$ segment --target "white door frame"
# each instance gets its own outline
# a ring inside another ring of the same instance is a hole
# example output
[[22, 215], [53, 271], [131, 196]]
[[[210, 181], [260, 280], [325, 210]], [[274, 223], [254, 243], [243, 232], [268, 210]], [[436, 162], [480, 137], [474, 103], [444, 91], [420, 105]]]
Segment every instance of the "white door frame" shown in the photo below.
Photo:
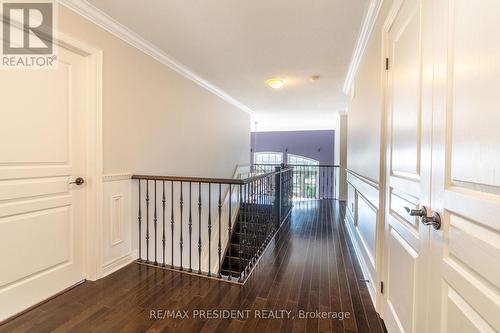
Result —
[[84, 277], [89, 280], [96, 280], [102, 276], [102, 243], [101, 239], [102, 221], [102, 205], [103, 187], [102, 183], [103, 169], [102, 124], [102, 51], [91, 46], [66, 34], [58, 32], [55, 39], [55, 44], [72, 51], [84, 57], [86, 78], [85, 90], [85, 115], [86, 125], [84, 130], [86, 134], [85, 148], [86, 172], [86, 189], [85, 216], [81, 218], [84, 224], [82, 237], [83, 269]]

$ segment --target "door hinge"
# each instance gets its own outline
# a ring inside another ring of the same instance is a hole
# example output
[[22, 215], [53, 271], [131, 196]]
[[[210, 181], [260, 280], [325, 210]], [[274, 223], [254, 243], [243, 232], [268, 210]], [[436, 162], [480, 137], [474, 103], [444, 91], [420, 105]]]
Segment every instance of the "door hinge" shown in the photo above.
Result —
[[384, 291], [384, 284], [382, 280], [380, 283], [380, 291], [382, 295]]
[[389, 70], [389, 58], [386, 58], [385, 61], [385, 69], [388, 70]]

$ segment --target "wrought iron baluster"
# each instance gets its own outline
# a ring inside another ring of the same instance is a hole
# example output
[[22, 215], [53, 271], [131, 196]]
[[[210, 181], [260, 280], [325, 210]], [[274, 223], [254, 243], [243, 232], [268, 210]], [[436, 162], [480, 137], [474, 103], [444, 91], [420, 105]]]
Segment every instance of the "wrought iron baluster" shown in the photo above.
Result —
[[324, 169], [326, 168], [323, 168], [323, 192], [322, 190], [323, 194], [323, 200], [325, 197], [325, 179], [326, 181], [325, 177], [326, 179], [325, 175], [325, 171], [329, 171]]
[[171, 181], [171, 268], [174, 268], [174, 222], [174, 183], [175, 182]]
[[183, 183], [181, 180], [180, 185], [180, 239], [179, 243], [180, 255], [180, 269], [182, 272], [183, 268], [183, 203]]
[[264, 178], [260, 180], [261, 184], [260, 183], [261, 190], [261, 224], [261, 233], [260, 238], [261, 236], [261, 242], [265, 242], [266, 236], [265, 228], [267, 224], [266, 218], [265, 211], [267, 208], [265, 202], [266, 199], [265, 194], [265, 178]]
[[231, 225], [232, 221], [232, 213], [231, 209], [232, 199], [232, 187], [230, 183], [229, 186], [229, 200], [228, 207], [229, 205], [228, 214], [228, 257], [229, 269], [228, 280], [231, 280], [232, 265], [231, 261], [232, 249], [231, 233], [232, 227]]
[[166, 206], [165, 185], [165, 181], [162, 181], [162, 213], [163, 211], [162, 218], [162, 224], [163, 228], [162, 233], [162, 241], [163, 257], [162, 255], [163, 261], [163, 267], [167, 266], [166, 265], [166, 231], [165, 233], [166, 225]]
[[189, 182], [189, 219], [188, 217], [189, 225], [189, 272], [192, 272], [192, 184], [193, 183]]
[[154, 233], [155, 237], [154, 242], [155, 249], [154, 250], [154, 258], [155, 256], [154, 264], [156, 265], [158, 264], [157, 257], [157, 182], [158, 181], [154, 180]]
[[242, 266], [242, 253], [243, 255], [242, 246], [242, 237], [241, 237], [243, 214], [244, 214], [243, 201], [243, 185], [239, 185], [239, 208], [241, 215], [239, 213], [238, 219], [239, 237], [239, 272], [240, 276], [239, 277], [240, 281], [241, 281], [243, 277]]
[[332, 168], [328, 167], [326, 169], [326, 192], [327, 190], [326, 195], [327, 199], [328, 199], [332, 198], [330, 196], [329, 190], [330, 191], [329, 185], [330, 171], [330, 169]]
[[208, 276], [211, 276], [211, 226], [212, 228], [211, 221], [211, 183], [208, 183], [208, 247], [209, 251], [208, 258]]
[[199, 264], [198, 273], [200, 274], [202, 273], [201, 268], [201, 251], [202, 247], [201, 232], [202, 211], [202, 202], [201, 197], [202, 187], [201, 182], [199, 182], [198, 191], [198, 232], [199, 236], [198, 241], [198, 252], [199, 258], [198, 256]]
[[310, 193], [309, 191], [311, 182], [310, 175], [310, 167], [308, 166], [306, 166], [306, 188], [305, 186], [306, 194], [306, 198], [309, 199], [310, 197]]
[[248, 201], [251, 201], [250, 194], [250, 186], [248, 183], [246, 186], [246, 199], [247, 205], [245, 214], [244, 231], [245, 254], [246, 260], [246, 272], [248, 272], [250, 268], [249, 266], [250, 262], [251, 245], [249, 241], [248, 234], [248, 224], [251, 220], [251, 203]]
[[336, 199], [337, 199], [337, 194], [336, 190], [337, 186], [337, 168], [334, 168], [333, 173], [333, 189], [332, 187], [333, 194], [333, 198]]
[[142, 241], [141, 243], [142, 234], [141, 219], [142, 221], [141, 210], [141, 181], [139, 178], [138, 183], [138, 197], [139, 201], [138, 214], [138, 220], [139, 230], [138, 234], [139, 234], [138, 244], [138, 248], [139, 256], [138, 254], [139, 259], [137, 260], [142, 261]]
[[149, 263], [149, 180], [146, 180], [146, 262]]
[[250, 193], [251, 203], [252, 201], [250, 208], [250, 216], [249, 214], [250, 219], [249, 223], [247, 225], [247, 238], [250, 245], [249, 259], [250, 261], [249, 265], [253, 264], [253, 260], [254, 242], [253, 231], [255, 224], [255, 218], [256, 214], [255, 211], [256, 209], [254, 191], [254, 182], [250, 182]]
[[304, 199], [305, 197], [305, 167], [303, 166], [300, 167], [301, 171], [301, 179], [302, 177], [301, 184], [301, 198]]
[[221, 212], [222, 208], [221, 193], [221, 185], [219, 182], [218, 192], [219, 190], [218, 201], [218, 258], [219, 266], [218, 275], [217, 275], [220, 279], [221, 275], [221, 257], [222, 253], [221, 244]]

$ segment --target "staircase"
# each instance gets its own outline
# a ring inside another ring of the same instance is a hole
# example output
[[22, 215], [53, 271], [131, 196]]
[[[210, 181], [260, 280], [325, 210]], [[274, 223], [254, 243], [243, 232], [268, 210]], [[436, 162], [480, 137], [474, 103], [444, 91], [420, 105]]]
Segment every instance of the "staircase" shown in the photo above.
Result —
[[223, 263], [221, 267], [221, 274], [229, 278], [233, 278], [240, 279], [250, 272], [251, 267], [265, 248], [276, 231], [276, 221], [274, 217], [272, 205], [260, 204], [242, 204], [242, 205], [232, 232], [231, 238], [226, 250]]
[[244, 283], [254, 265], [279, 226], [287, 217], [292, 205], [292, 181], [293, 169], [281, 166], [271, 172], [243, 173], [237, 178], [211, 178], [176, 176], [140, 175], [132, 175], [137, 182], [137, 191], [138, 263], [227, 281], [231, 280]]

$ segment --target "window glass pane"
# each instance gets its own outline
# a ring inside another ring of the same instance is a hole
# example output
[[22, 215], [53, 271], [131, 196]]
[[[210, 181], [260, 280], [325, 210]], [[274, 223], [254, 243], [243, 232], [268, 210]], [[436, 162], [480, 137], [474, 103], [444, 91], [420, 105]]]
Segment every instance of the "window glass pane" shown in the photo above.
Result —
[[283, 158], [282, 153], [270, 152], [257, 152], [255, 153], [254, 154], [254, 163], [257, 164], [281, 164], [283, 160]]
[[288, 164], [310, 165], [319, 165], [319, 161], [302, 156], [298, 155], [290, 154], [288, 156]]

